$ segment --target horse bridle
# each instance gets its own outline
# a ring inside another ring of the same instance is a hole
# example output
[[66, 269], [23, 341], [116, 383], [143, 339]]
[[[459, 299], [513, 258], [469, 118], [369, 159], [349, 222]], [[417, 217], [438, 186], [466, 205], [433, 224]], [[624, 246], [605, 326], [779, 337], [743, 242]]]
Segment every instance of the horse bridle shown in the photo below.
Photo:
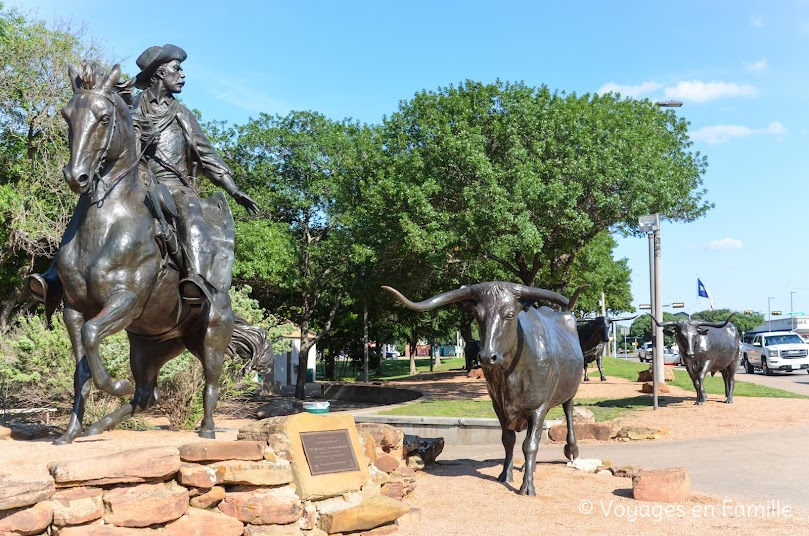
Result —
[[[101, 182], [104, 186], [105, 192], [109, 192], [129, 173], [137, 167], [152, 140], [144, 143], [141, 152], [131, 165], [120, 171], [111, 178], [106, 179], [102, 177], [101, 172], [111, 146], [117, 123], [117, 108], [112, 91], [108, 92], [102, 92], [94, 91], [108, 100], [112, 105], [113, 109], [112, 118], [112, 122], [108, 130], [107, 138], [98, 164], [94, 172], [92, 180], [96, 183]], [[88, 193], [83, 195], [92, 195], [96, 190], [95, 185]]]

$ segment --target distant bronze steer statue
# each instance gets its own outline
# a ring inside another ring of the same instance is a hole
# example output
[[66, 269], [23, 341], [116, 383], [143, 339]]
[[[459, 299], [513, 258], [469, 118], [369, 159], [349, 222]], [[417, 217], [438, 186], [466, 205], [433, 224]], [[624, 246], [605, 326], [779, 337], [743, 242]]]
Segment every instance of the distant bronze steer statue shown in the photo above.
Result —
[[653, 321], [669, 335], [674, 335], [677, 343], [682, 363], [686, 367], [697, 393], [696, 405], [702, 405], [707, 399], [703, 384], [706, 373], [710, 372], [712, 376], [717, 372], [721, 372], [724, 380], [726, 400], [729, 404], [733, 402], [733, 391], [735, 383], [735, 374], [739, 361], [740, 337], [737, 329], [730, 321], [732, 314], [725, 322], [713, 322], [698, 320], [678, 320], [659, 323], [652, 317]]
[[595, 361], [599, 372], [601, 381], [605, 381], [602, 365], [602, 359], [604, 344], [609, 343], [609, 335], [611, 324], [616, 322], [634, 319], [637, 315], [629, 317], [621, 317], [611, 319], [603, 316], [599, 316], [594, 319], [581, 319], [577, 320], [577, 327], [578, 335], [584, 358], [584, 381], [589, 381], [587, 365]]
[[567, 422], [567, 442], [564, 451], [567, 458], [573, 461], [578, 455], [573, 423], [573, 399], [581, 382], [583, 358], [576, 330], [575, 318], [568, 312], [561, 313], [544, 306], [524, 309], [532, 303], [539, 300], [556, 304], [567, 310], [570, 304], [568, 299], [555, 292], [507, 282], [486, 282], [443, 293], [419, 303], [413, 303], [393, 288], [383, 286], [412, 310], [425, 311], [459, 301], [474, 314], [481, 338], [481, 348], [478, 354], [494, 409], [500, 422], [505, 456], [503, 470], [499, 477], [500, 482], [512, 482], [513, 452], [517, 431], [528, 430], [522, 449], [525, 459], [523, 484], [518, 492], [523, 495], [535, 495], [533, 475], [540, 436], [546, 414], [551, 408], [562, 404]]

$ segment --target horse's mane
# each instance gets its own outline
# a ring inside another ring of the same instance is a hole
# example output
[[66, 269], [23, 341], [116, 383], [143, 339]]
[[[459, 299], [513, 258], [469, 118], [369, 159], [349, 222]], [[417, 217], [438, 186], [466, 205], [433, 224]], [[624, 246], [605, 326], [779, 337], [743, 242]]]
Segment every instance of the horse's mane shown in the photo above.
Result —
[[95, 62], [88, 63], [85, 59], [79, 64], [75, 85], [78, 88], [88, 90], [93, 90], [100, 89], [101, 85], [105, 78], [107, 73], [103, 66]]
[[[83, 60], [79, 66], [77, 76], [75, 82], [75, 87], [87, 90], [95, 90], [100, 89], [103, 82], [107, 75], [107, 71], [104, 66], [96, 62], [90, 62]], [[134, 78], [120, 82], [114, 86], [114, 90], [124, 101], [130, 107], [133, 101], [132, 94], [134, 87]]]

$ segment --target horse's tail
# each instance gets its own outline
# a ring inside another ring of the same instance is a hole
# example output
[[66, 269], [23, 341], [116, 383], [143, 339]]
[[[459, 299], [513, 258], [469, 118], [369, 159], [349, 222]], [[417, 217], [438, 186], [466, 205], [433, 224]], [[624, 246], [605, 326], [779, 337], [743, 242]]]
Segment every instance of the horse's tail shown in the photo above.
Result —
[[249, 367], [258, 371], [266, 371], [272, 367], [274, 358], [271, 341], [268, 332], [263, 328], [249, 324], [246, 320], [238, 315], [234, 315], [234, 326], [232, 338], [226, 350], [227, 355], [231, 357], [240, 356], [245, 362], [244, 369]]

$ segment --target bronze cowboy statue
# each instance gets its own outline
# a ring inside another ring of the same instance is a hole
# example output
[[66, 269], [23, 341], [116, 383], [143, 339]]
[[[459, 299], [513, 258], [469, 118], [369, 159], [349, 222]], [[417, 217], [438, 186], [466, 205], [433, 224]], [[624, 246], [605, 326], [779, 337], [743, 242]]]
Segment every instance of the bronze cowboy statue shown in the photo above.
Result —
[[[66, 183], [80, 197], [50, 269], [45, 274], [32, 276], [29, 287], [46, 303], [46, 313], [51, 314], [60, 300], [64, 306], [64, 320], [73, 348], [76, 363], [73, 410], [66, 431], [55, 443], [69, 443], [80, 434], [94, 435], [114, 427], [123, 420], [160, 402], [157, 380], [161, 367], [186, 349], [201, 361], [204, 373], [203, 416], [198, 435], [214, 438], [213, 418], [225, 353], [244, 355], [243, 342], [253, 340], [248, 326], [233, 315], [229, 293], [234, 246], [234, 221], [228, 204], [222, 192], [201, 199], [194, 188], [196, 171], [201, 171], [252, 213], [257, 209], [255, 202], [236, 187], [229, 169], [206, 139], [193, 115], [173, 97], [182, 87], [185, 79], [179, 64], [187, 57], [183, 50], [172, 45], [147, 49], [136, 61], [142, 71], [133, 79], [119, 85], [120, 65], [106, 72], [94, 63], [68, 69], [74, 94], [61, 112], [68, 125], [70, 159], [63, 170]], [[110, 377], [99, 351], [104, 338], [126, 329], [129, 341], [133, 382]], [[82, 422], [91, 385], [114, 396], [132, 398], [83, 431]], [[134, 101], [130, 98], [132, 85], [144, 90]]]
[[[250, 213], [256, 213], [258, 208], [255, 202], [237, 187], [230, 170], [203, 133], [195, 116], [173, 96], [181, 92], [186, 80], [181, 64], [188, 56], [183, 49], [174, 45], [148, 47], [136, 60], [141, 73], [123, 85], [124, 95], [131, 85], [143, 91], [135, 97], [131, 112], [140, 141], [139, 151], [142, 155], [139, 174], [147, 187], [151, 206], [159, 227], [158, 234], [171, 259], [183, 276], [178, 287], [184, 299], [197, 306], [210, 299], [213, 292], [226, 293], [230, 285], [233, 260], [232, 245], [212, 243], [210, 226], [224, 223], [205, 221], [196, 189], [197, 172], [201, 173], [222, 188]], [[33, 296], [45, 305], [48, 318], [62, 300], [62, 285], [54, 261], [46, 273], [30, 275], [29, 287]]]

